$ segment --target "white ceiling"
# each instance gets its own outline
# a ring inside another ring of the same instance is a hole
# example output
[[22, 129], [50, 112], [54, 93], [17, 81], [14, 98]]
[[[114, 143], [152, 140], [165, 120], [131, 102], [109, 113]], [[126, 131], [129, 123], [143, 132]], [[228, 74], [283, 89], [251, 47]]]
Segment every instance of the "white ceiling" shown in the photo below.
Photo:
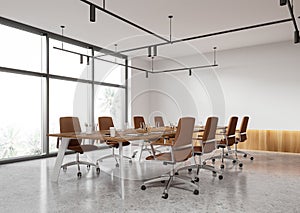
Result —
[[[169, 30], [169, 22], [168, 15], [173, 14], [173, 33], [174, 39], [182, 38], [236, 28], [266, 22], [288, 18], [290, 18], [288, 7], [279, 7], [279, 0], [206, 0], [188, 0], [190, 1], [176, 0], [106, 0], [106, 9], [138, 24], [158, 34], [168, 38]], [[107, 15], [97, 10], [97, 19], [96, 23], [89, 23], [89, 8], [87, 4], [83, 3], [79, 0], [28, 0], [24, 1], [16, 0], [0, 0], [0, 16], [11, 19], [57, 33], [61, 32], [60, 25], [66, 25], [65, 35], [77, 39], [103, 47], [114, 50], [114, 44], [118, 43], [118, 50], [123, 50], [129, 48], [158, 43], [162, 41], [113, 17]], [[272, 26], [201, 39], [186, 43], [167, 45], [158, 49], [160, 55], [167, 57], [175, 57], [195, 54], [197, 52], [210, 52], [215, 45], [220, 50], [229, 49], [288, 40], [293, 40], [293, 36], [294, 28], [291, 22]], [[294, 0], [295, 14], [298, 18], [300, 14], [300, 0]], [[130, 56], [142, 55], [146, 55], [146, 50], [136, 52], [132, 52]], [[91, 1], [98, 5], [102, 5], [102, 0]], [[299, 19], [297, 21], [299, 25]]]

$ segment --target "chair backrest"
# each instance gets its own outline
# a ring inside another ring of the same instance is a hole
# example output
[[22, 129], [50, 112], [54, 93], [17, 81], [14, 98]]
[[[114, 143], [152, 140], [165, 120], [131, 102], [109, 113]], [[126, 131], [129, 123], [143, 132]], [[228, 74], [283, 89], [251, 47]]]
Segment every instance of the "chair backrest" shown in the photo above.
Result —
[[[60, 123], [60, 132], [63, 133], [68, 133], [81, 132], [80, 122], [79, 121], [78, 117], [61, 117], [59, 121]], [[80, 145], [82, 140], [72, 139], [70, 139], [68, 148], [69, 147], [72, 146], [78, 146]]]
[[[194, 128], [195, 118], [191, 117], [184, 117], [179, 119], [177, 130], [175, 136], [174, 142], [174, 146], [173, 146], [175, 149], [181, 147], [188, 145], [192, 145], [192, 137]], [[183, 161], [191, 157], [192, 150], [192, 146], [191, 146], [184, 149], [179, 150], [174, 152], [175, 161], [178, 162]]]
[[240, 131], [239, 142], [245, 142], [243, 141], [247, 140], [247, 135], [246, 133], [248, 124], [249, 118], [248, 116], [244, 116], [240, 127]]
[[216, 149], [216, 142], [215, 138], [217, 127], [218, 121], [218, 117], [209, 117], [206, 122], [202, 140], [203, 145], [202, 146], [202, 152], [205, 153], [209, 153]]
[[234, 116], [232, 118], [231, 116], [229, 123], [226, 134], [227, 141], [227, 145], [229, 146], [233, 146], [231, 145], [235, 144], [236, 140], [235, 133], [236, 133], [236, 129], [238, 118], [239, 117]]
[[114, 125], [112, 117], [108, 117], [102, 116], [104, 117], [98, 117], [98, 120], [99, 130], [108, 130], [111, 128], [109, 127], [114, 127]]
[[134, 125], [134, 129], [137, 129], [141, 127], [141, 123], [144, 123], [145, 125], [144, 117], [142, 116], [135, 116], [133, 117]]
[[[155, 126], [159, 127], [164, 127], [165, 126], [163, 120], [164, 119], [160, 116], [156, 116], [154, 117], [155, 125]], [[158, 123], [158, 126], [157, 125]]]

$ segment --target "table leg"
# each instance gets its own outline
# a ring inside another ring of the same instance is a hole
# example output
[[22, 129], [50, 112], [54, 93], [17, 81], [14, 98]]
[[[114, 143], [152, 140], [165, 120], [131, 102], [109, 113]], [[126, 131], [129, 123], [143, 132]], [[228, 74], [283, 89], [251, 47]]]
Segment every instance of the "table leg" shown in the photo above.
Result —
[[62, 140], [59, 146], [58, 154], [56, 160], [55, 165], [53, 171], [52, 177], [52, 181], [57, 182], [58, 180], [59, 175], [63, 161], [66, 149], [67, 149], [69, 143], [69, 139], [67, 138], [62, 138]]
[[119, 170], [120, 168], [120, 181], [121, 197], [123, 199], [125, 199], [124, 184], [124, 170], [123, 155], [123, 143], [121, 142], [119, 142], [119, 147], [120, 165]]

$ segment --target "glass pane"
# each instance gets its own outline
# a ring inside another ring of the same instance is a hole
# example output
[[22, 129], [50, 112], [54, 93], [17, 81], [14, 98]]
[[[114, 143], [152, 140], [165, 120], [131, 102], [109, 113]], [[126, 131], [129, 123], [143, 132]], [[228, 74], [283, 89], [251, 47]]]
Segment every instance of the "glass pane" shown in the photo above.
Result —
[[[81, 59], [80, 55], [75, 54], [56, 49], [54, 47], [58, 48], [62, 48], [62, 42], [56, 40], [50, 39], [49, 44], [49, 52], [50, 56], [49, 61], [50, 74], [52, 74], [76, 78], [91, 80], [91, 58], [89, 58], [89, 63], [87, 57], [83, 56], [81, 64]], [[69, 50], [87, 55], [91, 55], [91, 50], [66, 43], [63, 44], [64, 49]]]
[[[74, 82], [60, 80], [50, 79], [50, 89], [49, 106], [50, 110], [49, 121], [49, 133], [60, 133], [59, 120], [60, 117], [70, 116], [74, 116], [79, 117], [80, 122], [82, 131], [85, 131], [84, 123], [91, 123], [89, 119], [91, 116], [91, 85], [89, 84]], [[56, 146], [56, 138], [50, 137], [49, 142], [50, 147], [49, 148], [50, 152], [57, 151]]]
[[0, 116], [1, 120], [0, 125], [0, 159], [10, 158], [23, 156], [38, 155], [42, 154], [42, 135], [41, 137], [42, 132], [41, 128], [42, 114], [42, 79], [38, 77], [27, 76], [8, 73], [0, 72], [0, 96], [1, 100], [0, 111]]
[[116, 128], [120, 129], [124, 127], [125, 119], [125, 89], [121, 88], [108, 87], [104, 86], [96, 86], [95, 89], [95, 122], [99, 121], [98, 120], [98, 117], [103, 116], [111, 116], [113, 119], [114, 124]]
[[[103, 82], [121, 85], [125, 85], [125, 67], [111, 63], [95, 59], [95, 81]], [[101, 57], [101, 59], [103, 59], [123, 64], [125, 64], [125, 60], [110, 56]]]
[[0, 58], [1, 58], [0, 62], [0, 66], [5, 67], [26, 70], [30, 71], [41, 72], [42, 66], [42, 45], [46, 39], [41, 36], [20, 30], [11, 27], [0, 25]]

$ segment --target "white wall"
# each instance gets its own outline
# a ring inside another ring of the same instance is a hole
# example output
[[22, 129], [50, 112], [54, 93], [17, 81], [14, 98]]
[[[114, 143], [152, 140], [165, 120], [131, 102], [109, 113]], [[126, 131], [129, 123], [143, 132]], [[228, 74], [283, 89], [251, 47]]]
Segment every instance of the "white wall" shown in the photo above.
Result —
[[[152, 121], [153, 114], [163, 114], [165, 121], [176, 122], [179, 117], [188, 115], [195, 116], [198, 124], [208, 116], [217, 114], [220, 118], [220, 124], [226, 124], [230, 116], [235, 115], [241, 117], [248, 114], [251, 118], [249, 128], [256, 129], [281, 129], [298, 130], [300, 127], [299, 123], [300, 119], [300, 101], [298, 97], [300, 93], [300, 62], [299, 57], [300, 49], [300, 45], [294, 45], [292, 41], [221, 51], [217, 53], [217, 63], [220, 65], [214, 69], [212, 68], [194, 70], [192, 76], [188, 76], [188, 71], [183, 72], [151, 75], [146, 79], [144, 73], [138, 74], [139, 78], [134, 78], [133, 83], [133, 89], [143, 89], [131, 92], [135, 94], [145, 93], [139, 98], [140, 102], [136, 100], [133, 105], [133, 112], [141, 113]], [[169, 60], [164, 60], [155, 62], [158, 69], [174, 68], [180, 66], [192, 66], [212, 63], [212, 54], [200, 55], [180, 58]], [[136, 59], [135, 64], [136, 66], [144, 64], [138, 64]]]

